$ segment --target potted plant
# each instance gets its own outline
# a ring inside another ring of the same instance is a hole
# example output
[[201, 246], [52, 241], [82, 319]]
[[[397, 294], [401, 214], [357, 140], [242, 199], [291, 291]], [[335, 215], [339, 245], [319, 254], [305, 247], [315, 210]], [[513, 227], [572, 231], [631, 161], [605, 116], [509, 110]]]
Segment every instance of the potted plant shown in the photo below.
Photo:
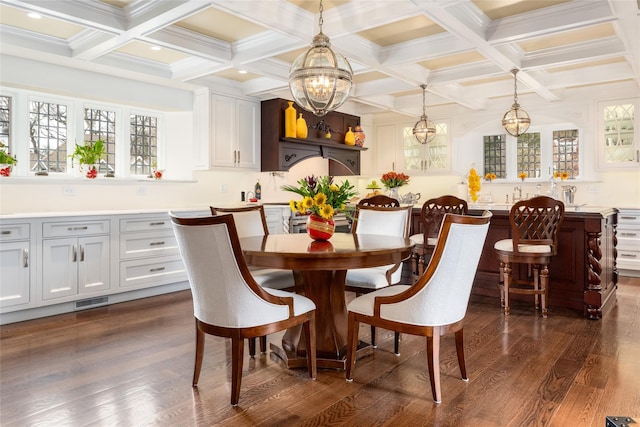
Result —
[[0, 142], [0, 176], [9, 176], [11, 172], [12, 168], [17, 162], [16, 158], [11, 156], [10, 154], [2, 149], [6, 146]]
[[97, 170], [96, 166], [100, 160], [104, 157], [105, 151], [104, 141], [98, 140], [94, 142], [88, 141], [83, 145], [75, 145], [75, 151], [68, 157], [71, 157], [73, 166], [73, 160], [77, 160], [79, 163], [81, 172], [86, 174], [87, 178], [97, 178]]

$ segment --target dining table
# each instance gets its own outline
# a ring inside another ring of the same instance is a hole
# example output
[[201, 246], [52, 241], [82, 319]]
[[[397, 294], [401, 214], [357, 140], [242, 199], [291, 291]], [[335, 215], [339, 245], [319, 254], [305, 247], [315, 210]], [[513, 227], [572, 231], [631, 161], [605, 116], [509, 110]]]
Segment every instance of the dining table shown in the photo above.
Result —
[[[411, 255], [412, 242], [407, 238], [368, 234], [336, 233], [327, 241], [312, 240], [305, 232], [294, 234], [272, 234], [265, 236], [246, 237], [239, 240], [247, 264], [251, 266], [292, 270], [295, 278], [295, 292], [302, 294], [311, 299], [316, 305], [316, 342], [317, 367], [322, 368], [344, 369], [346, 361], [347, 333], [347, 298], [345, 290], [346, 275], [349, 269], [376, 267], [400, 263]], [[304, 343], [302, 328], [296, 327], [286, 331], [283, 337], [281, 347], [271, 342], [270, 349], [291, 368], [306, 366], [306, 349]], [[358, 357], [370, 351], [370, 347], [365, 343], [360, 344]]]

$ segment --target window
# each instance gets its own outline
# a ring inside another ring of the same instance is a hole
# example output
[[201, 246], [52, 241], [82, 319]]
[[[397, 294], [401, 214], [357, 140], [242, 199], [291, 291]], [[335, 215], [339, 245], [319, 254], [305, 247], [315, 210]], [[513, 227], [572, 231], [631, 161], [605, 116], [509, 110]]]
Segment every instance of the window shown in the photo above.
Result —
[[569, 178], [574, 178], [579, 176], [579, 143], [578, 132], [577, 128], [572, 130], [558, 130], [553, 132], [553, 168], [554, 172], [567, 172]]
[[157, 118], [149, 116], [130, 114], [130, 173], [136, 175], [143, 175], [150, 176], [152, 172], [157, 166]]
[[484, 174], [491, 173], [495, 174], [497, 178], [505, 179], [507, 177], [506, 172], [506, 134], [500, 135], [484, 136]]
[[447, 123], [436, 123], [436, 137], [431, 142], [427, 144], [427, 169], [448, 169], [447, 136]]
[[66, 172], [67, 168], [67, 105], [37, 101], [31, 101], [29, 112], [30, 134], [30, 169], [36, 173], [45, 174], [49, 172]]
[[523, 173], [530, 178], [539, 178], [541, 175], [541, 155], [540, 132], [535, 132], [533, 133], [525, 133], [517, 138], [517, 172], [518, 176]]
[[114, 174], [115, 172], [116, 129], [116, 113], [112, 111], [98, 109], [84, 108], [84, 141], [87, 142], [89, 141], [94, 142], [98, 140], [102, 140], [105, 146], [106, 158], [100, 161], [98, 173], [103, 174], [109, 173]]
[[11, 127], [11, 97], [5, 96], [0, 96], [0, 143], [3, 150], [8, 153], [12, 152], [10, 143], [11, 139], [10, 131]]

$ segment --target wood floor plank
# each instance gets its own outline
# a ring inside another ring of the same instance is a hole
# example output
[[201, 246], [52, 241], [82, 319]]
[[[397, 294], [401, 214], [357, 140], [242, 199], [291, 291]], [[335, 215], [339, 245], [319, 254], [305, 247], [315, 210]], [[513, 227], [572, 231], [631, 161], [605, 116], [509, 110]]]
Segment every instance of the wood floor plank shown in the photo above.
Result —
[[[488, 426], [602, 426], [606, 415], [626, 415], [640, 421], [640, 279], [620, 278], [617, 304], [599, 321], [586, 320], [578, 313], [554, 309], [545, 320], [525, 302], [505, 317], [495, 299], [473, 296], [465, 322], [465, 350], [470, 382], [462, 382], [451, 336], [443, 336], [441, 352], [442, 404], [434, 404], [430, 390], [424, 338], [402, 335], [401, 356], [393, 355], [393, 332], [378, 329], [378, 348], [372, 354], [357, 361], [353, 383], [346, 382], [342, 371], [320, 370], [316, 382], [309, 379], [305, 369], [288, 369], [267, 354], [250, 359], [246, 348], [239, 407], [230, 406], [230, 340], [207, 336], [199, 387], [191, 387], [194, 358], [194, 325], [191, 298], [187, 291], [0, 327], [0, 426], [215, 426]], [[361, 326], [360, 339], [369, 340], [368, 325]], [[269, 342], [279, 343], [282, 333], [269, 336]]]

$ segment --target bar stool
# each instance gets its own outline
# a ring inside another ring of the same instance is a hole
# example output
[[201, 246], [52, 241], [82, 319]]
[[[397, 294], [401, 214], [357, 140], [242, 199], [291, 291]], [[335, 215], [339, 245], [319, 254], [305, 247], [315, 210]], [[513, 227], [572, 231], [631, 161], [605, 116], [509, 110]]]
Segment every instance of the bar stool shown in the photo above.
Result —
[[[501, 292], [501, 304], [506, 315], [510, 313], [509, 293], [534, 295], [535, 306], [536, 310], [540, 308], [543, 319], [547, 317], [547, 304], [549, 285], [549, 264], [552, 258], [557, 252], [557, 235], [564, 216], [564, 203], [548, 196], [538, 196], [530, 199], [519, 201], [512, 206], [509, 217], [511, 228], [512, 238], [498, 241], [493, 245], [500, 264], [500, 281], [498, 285]], [[527, 264], [527, 274], [525, 278], [514, 278], [512, 274], [512, 263]]]

